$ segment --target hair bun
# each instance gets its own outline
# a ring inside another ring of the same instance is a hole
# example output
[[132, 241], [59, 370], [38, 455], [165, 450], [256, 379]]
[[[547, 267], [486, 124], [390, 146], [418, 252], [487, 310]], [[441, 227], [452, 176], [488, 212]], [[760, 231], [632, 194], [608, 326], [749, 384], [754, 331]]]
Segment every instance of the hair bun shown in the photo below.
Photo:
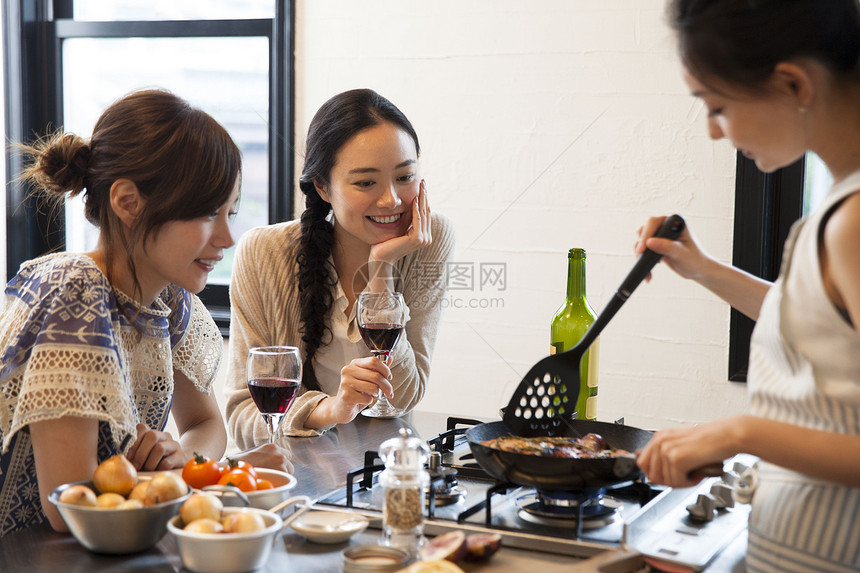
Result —
[[32, 175], [36, 183], [46, 191], [63, 194], [70, 192], [73, 197], [84, 189], [91, 154], [91, 150], [87, 142], [82, 138], [73, 133], [58, 134], [46, 141], [39, 151]]

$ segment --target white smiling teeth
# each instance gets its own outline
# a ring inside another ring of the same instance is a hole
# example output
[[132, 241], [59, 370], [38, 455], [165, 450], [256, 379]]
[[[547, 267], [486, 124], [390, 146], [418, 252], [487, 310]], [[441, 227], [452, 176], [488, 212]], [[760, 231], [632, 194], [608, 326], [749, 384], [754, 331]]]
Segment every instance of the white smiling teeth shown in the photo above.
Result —
[[203, 264], [209, 266], [215, 266], [218, 262], [217, 260], [197, 259]]
[[385, 217], [378, 217], [370, 216], [369, 218], [375, 222], [380, 223], [392, 223], [398, 221], [401, 215], [399, 214], [389, 216]]

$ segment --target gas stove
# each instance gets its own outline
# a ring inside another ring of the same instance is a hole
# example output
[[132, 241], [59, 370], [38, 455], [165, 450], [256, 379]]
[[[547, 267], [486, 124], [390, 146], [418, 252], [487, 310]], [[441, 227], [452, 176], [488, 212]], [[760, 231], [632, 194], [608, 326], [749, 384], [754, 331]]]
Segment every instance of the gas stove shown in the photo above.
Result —
[[[727, 544], [745, 528], [748, 506], [724, 507], [699, 507], [713, 498], [709, 491], [721, 480], [711, 477], [695, 488], [673, 489], [635, 480], [604, 488], [576, 492], [542, 491], [499, 481], [487, 474], [474, 459], [464, 433], [479, 421], [452, 417], [447, 419], [447, 428], [428, 441], [432, 453], [427, 468], [432, 480], [426, 496], [425, 535], [434, 536], [455, 529], [470, 533], [499, 533], [504, 546], [585, 558], [617, 548], [631, 549], [650, 556], [700, 570]], [[375, 451], [367, 451], [364, 466], [347, 473], [346, 486], [318, 499], [318, 504], [350, 509], [373, 518], [381, 518], [384, 490], [376, 481], [384, 466]], [[709, 520], [695, 518], [687, 508], [688, 504], [694, 513], [712, 512]]]

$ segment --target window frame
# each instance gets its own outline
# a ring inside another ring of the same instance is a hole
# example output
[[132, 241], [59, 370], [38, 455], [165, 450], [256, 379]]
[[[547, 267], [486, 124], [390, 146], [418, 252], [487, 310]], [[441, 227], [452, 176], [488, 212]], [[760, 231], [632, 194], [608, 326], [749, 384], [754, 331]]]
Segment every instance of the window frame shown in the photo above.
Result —
[[[802, 216], [805, 172], [805, 158], [772, 173], [764, 173], [757, 168], [754, 161], [738, 152], [737, 156], [732, 265], [768, 281], [773, 281], [777, 278], [781, 264], [783, 246], [793, 223]], [[747, 378], [750, 344], [754, 321], [732, 308], [731, 313], [728, 370], [729, 381], [745, 382]]]
[[[6, 139], [13, 142], [29, 141], [36, 134], [43, 134], [53, 126], [63, 126], [62, 41], [72, 38], [111, 38], [136, 37], [157, 38], [266, 36], [270, 44], [269, 73], [269, 169], [268, 224], [285, 221], [293, 218], [294, 136], [295, 109], [294, 104], [294, 40], [295, 8], [293, 0], [274, 0], [275, 16], [271, 19], [152, 21], [77, 21], [73, 19], [74, 0], [7, 0], [3, 5], [4, 42]], [[22, 168], [20, 155], [7, 152], [6, 219], [6, 255], [8, 273], [13, 275], [24, 261], [66, 248], [63, 206], [50, 206], [32, 195], [32, 188], [17, 180]], [[228, 285], [208, 285], [199, 295], [211, 313], [223, 335], [228, 335], [230, 317]]]

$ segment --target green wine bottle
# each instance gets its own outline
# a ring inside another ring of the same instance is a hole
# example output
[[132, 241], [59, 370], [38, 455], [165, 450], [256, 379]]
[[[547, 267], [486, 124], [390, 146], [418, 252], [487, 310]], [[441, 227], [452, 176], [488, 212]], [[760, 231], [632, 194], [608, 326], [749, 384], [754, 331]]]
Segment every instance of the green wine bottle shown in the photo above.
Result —
[[[584, 249], [574, 248], [569, 251], [566, 301], [559, 309], [553, 318], [551, 325], [551, 345], [550, 354], [556, 354], [570, 349], [578, 343], [595, 319], [595, 315], [586, 299], [586, 254]], [[595, 420], [598, 384], [599, 337], [584, 355], [580, 367], [580, 386], [576, 409], [577, 419]]]

